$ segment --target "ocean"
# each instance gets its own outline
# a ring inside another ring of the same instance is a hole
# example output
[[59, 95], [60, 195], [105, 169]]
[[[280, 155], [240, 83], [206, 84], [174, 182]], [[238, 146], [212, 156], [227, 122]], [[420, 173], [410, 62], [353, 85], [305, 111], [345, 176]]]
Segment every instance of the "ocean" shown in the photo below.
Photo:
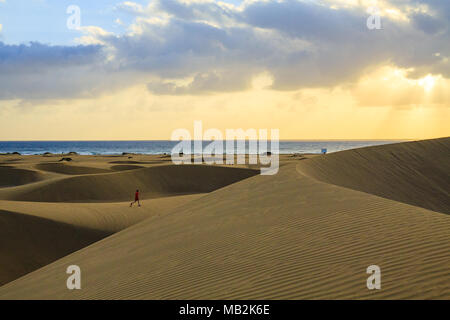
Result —
[[[0, 141], [0, 153], [9, 153], [18, 152], [23, 155], [31, 155], [42, 154], [46, 152], [57, 154], [73, 152], [83, 155], [113, 155], [125, 153], [156, 154], [171, 153], [172, 149], [179, 141], [151, 140], [153, 141]], [[328, 153], [363, 147], [401, 142], [400, 140], [369, 140], [365, 141], [359, 140], [307, 141], [301, 141], [285, 140], [279, 142], [279, 154], [307, 153], [320, 153], [322, 149], [327, 149]], [[243, 153], [244, 149], [235, 143], [234, 153]], [[207, 146], [211, 142], [207, 141], [203, 141], [203, 146]], [[248, 151], [248, 140], [245, 146], [246, 154]], [[226, 145], [224, 141], [224, 153], [228, 153], [225, 147]], [[270, 151], [270, 144], [267, 149]]]

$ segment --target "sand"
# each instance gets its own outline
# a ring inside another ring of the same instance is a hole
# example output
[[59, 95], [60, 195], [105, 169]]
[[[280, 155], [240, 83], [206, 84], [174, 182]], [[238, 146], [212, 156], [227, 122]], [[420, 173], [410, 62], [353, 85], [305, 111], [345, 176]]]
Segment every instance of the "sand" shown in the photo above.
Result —
[[[35, 156], [13, 162], [16, 169], [33, 170], [42, 175], [40, 181], [0, 189], [0, 217], [9, 225], [6, 246], [3, 241], [0, 252], [2, 282], [10, 282], [0, 287], [0, 299], [395, 299], [450, 299], [450, 271], [449, 160], [450, 138], [364, 148], [315, 157], [282, 157], [279, 174], [272, 176], [255, 175], [255, 171], [241, 166], [174, 166], [156, 156], [142, 156], [133, 163], [110, 163], [130, 160], [125, 157], [75, 157], [72, 166], [102, 169], [111, 172], [77, 175], [37, 170], [36, 164], [50, 160]], [[129, 208], [122, 195], [138, 183], [145, 188], [143, 208]], [[82, 273], [82, 289], [70, 291], [66, 288], [66, 267], [73, 264], [80, 266]], [[373, 263], [381, 267], [382, 289], [368, 291], [366, 268]], [[137, 165], [145, 168], [112, 169], [117, 165]], [[41, 251], [46, 260], [40, 262], [36, 257]], [[68, 198], [67, 190], [76, 193]]]
[[[169, 161], [155, 161], [160, 156], [149, 156], [150, 160], [135, 168], [117, 169], [118, 165], [108, 157], [94, 157], [76, 156], [71, 163], [62, 163], [58, 161], [59, 157], [46, 155], [25, 157], [0, 156], [0, 160], [9, 165], [0, 167], [2, 186], [0, 190], [0, 285], [7, 283], [21, 276], [48, 264], [70, 253], [78, 250], [152, 216], [160, 216], [186, 203], [202, 196], [207, 192], [256, 174], [257, 171], [243, 168], [214, 168], [198, 166], [183, 167], [183, 174]], [[140, 188], [143, 206], [139, 208], [129, 208], [129, 201], [133, 200], [135, 188]], [[219, 173], [212, 176], [211, 169]], [[162, 163], [166, 165], [155, 166]], [[221, 173], [226, 169], [226, 174]]]
[[373, 194], [390, 199], [418, 206], [435, 211], [450, 214], [450, 191], [449, 184], [450, 162], [450, 144], [448, 138], [379, 146], [368, 148], [351, 150], [322, 156], [303, 162], [299, 169], [304, 174], [322, 181]]

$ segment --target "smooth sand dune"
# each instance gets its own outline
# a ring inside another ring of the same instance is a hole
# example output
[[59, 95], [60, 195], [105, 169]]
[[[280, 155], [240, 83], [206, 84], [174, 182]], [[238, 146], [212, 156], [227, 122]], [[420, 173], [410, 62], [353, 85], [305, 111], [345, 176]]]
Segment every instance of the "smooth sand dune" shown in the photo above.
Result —
[[129, 208], [129, 203], [81, 204], [45, 203], [5, 201], [0, 201], [0, 285], [7, 283], [25, 274], [35, 270], [79, 249], [152, 216], [161, 216], [168, 213], [174, 209], [191, 201], [200, 198], [204, 194], [180, 196], [147, 200], [142, 202], [142, 207]]
[[[4, 284], [70, 253], [152, 216], [160, 216], [188, 202], [203, 196], [202, 190], [211, 190], [246, 177], [255, 171], [230, 168], [216, 168], [198, 167], [186, 172], [173, 172], [172, 168], [153, 167], [147, 168], [135, 175], [122, 173], [94, 174], [107, 171], [97, 167], [83, 167], [51, 163], [35, 165], [31, 160], [21, 166], [47, 170], [57, 174], [44, 175], [36, 171], [12, 168], [4, 168], [2, 179], [3, 183], [8, 178], [13, 177], [12, 181], [18, 182], [17, 175], [33, 174], [43, 181], [30, 184], [24, 188], [16, 187], [4, 188], [0, 192], [4, 200], [0, 200], [0, 216], [6, 221], [0, 225], [0, 234], [9, 236], [9, 242], [2, 238], [2, 251], [0, 251], [0, 284]], [[107, 204], [88, 201], [84, 203], [64, 203], [58, 196], [70, 194], [73, 190], [77, 196], [87, 194], [102, 199], [98, 189], [109, 195]], [[130, 201], [134, 199], [134, 190], [140, 186], [144, 199], [146, 190], [150, 189], [152, 199], [142, 200], [142, 207], [129, 207]], [[73, 177], [64, 176], [68, 173], [87, 174], [94, 179], [83, 179], [84, 175]], [[179, 196], [178, 188], [184, 188], [193, 194]], [[40, 233], [44, 235], [42, 239], [38, 239], [36, 246], [30, 245]], [[24, 193], [31, 201], [17, 201]], [[216, 175], [208, 182], [205, 173]], [[22, 238], [16, 242], [14, 234]], [[103, 163], [94, 162], [95, 166], [101, 166]], [[190, 187], [197, 184], [202, 183], [201, 187]], [[64, 236], [57, 238], [68, 229]], [[163, 193], [171, 197], [162, 197]], [[59, 202], [41, 202], [47, 200]], [[19, 265], [15, 270], [14, 265]], [[128, 202], [116, 202], [120, 200]]]
[[59, 202], [50, 203], [44, 202], [40, 202], [10, 201], [0, 200], [0, 210], [13, 211], [24, 215], [28, 215], [73, 225], [79, 227], [97, 230], [107, 232], [110, 234], [120, 231], [149, 217], [154, 216], [160, 216], [165, 214], [176, 208], [205, 195], [206, 194], [197, 194], [165, 197], [143, 200], [140, 207], [135, 206], [131, 208], [129, 206], [130, 202], [133, 198], [134, 194], [130, 192], [130, 201], [124, 202], [98, 203], [72, 203], [68, 204]]
[[131, 192], [139, 188], [142, 199], [154, 198], [173, 195], [201, 193], [206, 193], [257, 174], [260, 171], [243, 168], [233, 168], [198, 165], [177, 166], [173, 165], [164, 165], [140, 169], [106, 174], [86, 175], [48, 180], [21, 187], [0, 191], [0, 199], [20, 201], [53, 202], [112, 202], [129, 201]]
[[[22, 158], [12, 158], [9, 156], [0, 155], [0, 165], [10, 165], [22, 161]], [[7, 159], [3, 159], [6, 157], [8, 157]]]
[[43, 179], [43, 175], [37, 172], [30, 170], [16, 168], [8, 166], [0, 166], [0, 187], [4, 187], [17, 186], [39, 181]]
[[68, 175], [77, 175], [92, 174], [107, 173], [111, 171], [99, 168], [88, 167], [84, 167], [63, 163], [40, 163], [34, 167], [39, 170], [57, 173]]
[[450, 214], [450, 138], [437, 139], [369, 147], [339, 152], [302, 161], [299, 167], [301, 172], [318, 180], [369, 193], [432, 210]]
[[[272, 299], [407, 298], [450, 299], [450, 219], [447, 215], [346, 188], [321, 182], [303, 175], [297, 170], [300, 162], [284, 165], [276, 176], [256, 176], [220, 189], [163, 216], [155, 216], [61, 259], [0, 288], [0, 298], [7, 299], [146, 299]], [[82, 290], [69, 291], [65, 286], [67, 265], [80, 265], [82, 272]], [[366, 268], [373, 264], [380, 266], [382, 274], [382, 289], [370, 291], [366, 286]]]
[[129, 164], [154, 164], [167, 163], [167, 161], [160, 161], [156, 160], [148, 161], [143, 161], [125, 160], [121, 160], [119, 161], [112, 161], [108, 163], [113, 164], [120, 164], [124, 165]]
[[27, 273], [47, 264], [103, 238], [109, 234], [105, 232], [80, 227], [76, 227], [71, 224], [62, 223], [51, 220], [4, 210], [0, 210], [0, 286]]
[[145, 167], [134, 165], [116, 165], [111, 167], [111, 170], [118, 171], [123, 171], [132, 170], [141, 169]]

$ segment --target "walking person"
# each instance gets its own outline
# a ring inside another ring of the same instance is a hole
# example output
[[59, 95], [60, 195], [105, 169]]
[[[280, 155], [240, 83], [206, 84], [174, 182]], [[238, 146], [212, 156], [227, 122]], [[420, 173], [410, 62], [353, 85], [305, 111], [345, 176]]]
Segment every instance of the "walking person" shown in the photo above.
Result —
[[131, 208], [133, 204], [137, 202], [139, 207], [142, 205], [140, 205], [139, 196], [139, 190], [136, 190], [135, 195], [135, 197], [134, 202], [131, 202], [130, 205]]

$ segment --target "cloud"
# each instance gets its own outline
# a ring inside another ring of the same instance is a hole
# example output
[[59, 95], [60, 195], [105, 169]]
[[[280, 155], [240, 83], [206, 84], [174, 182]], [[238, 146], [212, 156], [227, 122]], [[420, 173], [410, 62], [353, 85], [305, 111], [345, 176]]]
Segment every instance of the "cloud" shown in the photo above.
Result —
[[0, 42], [0, 74], [3, 74], [15, 72], [19, 74], [24, 73], [44, 72], [50, 69], [55, 69], [80, 66], [99, 63], [101, 56], [101, 47], [93, 45], [91, 46], [54, 46], [33, 42], [27, 45], [23, 44], [19, 45], [8, 45]]
[[100, 86], [95, 83], [104, 83], [101, 73], [105, 74], [102, 64], [102, 48], [98, 46], [51, 46], [33, 42], [27, 45], [6, 45], [0, 41], [0, 99], [62, 98], [81, 96], [93, 91]]
[[229, 92], [240, 91], [251, 87], [251, 77], [242, 77], [240, 73], [236, 74], [229, 72], [225, 72], [211, 71], [213, 72], [198, 73], [186, 84], [180, 84], [175, 81], [168, 81], [164, 82], [158, 81], [154, 81], [147, 84], [147, 88], [152, 92], [156, 94], [167, 95], [200, 94], [207, 94], [224, 91]]
[[[430, 31], [445, 30], [443, 19], [429, 15], [426, 23], [403, 23], [383, 17], [383, 30], [370, 31], [366, 27], [367, 14], [365, 8], [360, 7], [338, 10], [314, 3], [288, 0], [283, 2], [267, 1], [252, 2], [241, 8], [223, 6], [214, 2], [182, 2], [174, 0], [159, 1], [157, 8], [171, 16], [169, 23], [162, 25], [155, 25], [144, 20], [140, 21], [140, 34], [113, 39], [112, 43], [122, 60], [127, 62], [129, 67], [148, 71], [162, 78], [161, 86], [150, 84], [149, 88], [159, 92], [165, 87], [171, 93], [196, 93], [206, 86], [193, 85], [175, 89], [163, 80], [167, 77], [183, 77], [203, 78], [204, 74], [215, 75], [229, 73], [236, 75], [235, 82], [242, 84], [244, 90], [249, 78], [265, 69], [274, 77], [273, 89], [290, 90], [302, 87], [332, 86], [349, 81], [356, 81], [368, 68], [393, 61], [403, 68], [417, 68], [417, 77], [430, 72], [449, 75], [449, 66], [445, 59], [436, 57], [434, 51], [450, 53], [446, 38], [448, 32], [430, 34]], [[230, 88], [225, 85], [223, 91]], [[417, 20], [417, 13], [413, 18]]]
[[115, 6], [116, 10], [128, 13], [135, 15], [140, 15], [144, 14], [144, 10], [143, 6], [137, 3], [129, 1], [124, 1], [126, 2], [119, 3], [119, 4]]
[[373, 107], [397, 107], [403, 109], [407, 109], [416, 106], [426, 107], [433, 106], [450, 106], [450, 93], [447, 89], [450, 84], [450, 79], [444, 79], [440, 76], [435, 77], [428, 75], [420, 79], [415, 80], [407, 78], [407, 70], [397, 69], [388, 66], [379, 69], [365, 76], [350, 90], [360, 106]]
[[108, 32], [101, 28], [96, 26], [82, 26], [79, 30], [85, 35], [81, 37], [74, 40], [77, 41], [75, 42], [85, 45], [95, 45], [93, 44], [101, 45], [105, 44], [101, 39], [107, 36], [110, 36], [114, 34], [109, 32]]
[[126, 34], [118, 35], [109, 33], [97, 27], [84, 27], [85, 35], [79, 39], [83, 46], [61, 47], [32, 43], [27, 46], [13, 46], [0, 44], [0, 100], [10, 97], [25, 98], [38, 95], [44, 98], [67, 95], [71, 97], [96, 94], [116, 88], [145, 83], [149, 91], [159, 94], [182, 95], [246, 90], [251, 87], [252, 78], [263, 72], [270, 76], [272, 90], [294, 90], [310, 87], [331, 87], [355, 82], [373, 69], [385, 65], [392, 65], [409, 71], [407, 77], [420, 78], [428, 74], [450, 78], [449, 2], [435, 0], [427, 1], [383, 1], [390, 8], [397, 8], [406, 18], [398, 19], [386, 14], [382, 16], [382, 30], [369, 30], [366, 26], [367, 8], [359, 5], [331, 7], [327, 2], [309, 2], [293, 0], [277, 1], [247, 1], [241, 7], [214, 1], [197, 1], [162, 0], [151, 2], [147, 7], [126, 0], [115, 7], [135, 17]]

